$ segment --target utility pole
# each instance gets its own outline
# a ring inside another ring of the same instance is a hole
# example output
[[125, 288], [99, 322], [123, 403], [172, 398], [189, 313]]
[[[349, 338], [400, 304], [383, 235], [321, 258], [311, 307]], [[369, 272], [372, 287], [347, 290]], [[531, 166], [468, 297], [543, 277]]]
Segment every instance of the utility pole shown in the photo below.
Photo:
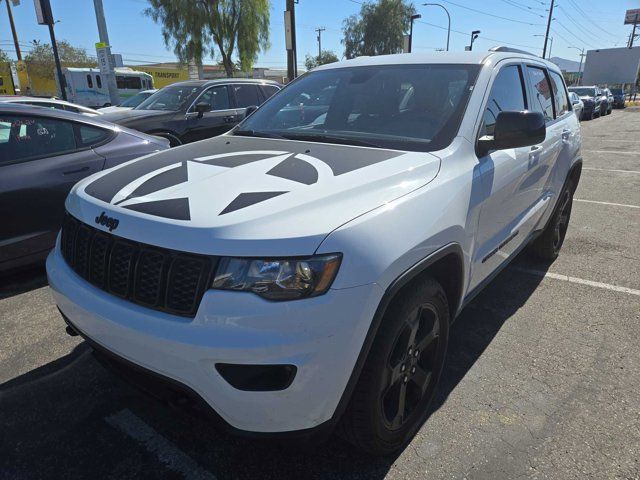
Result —
[[22, 61], [22, 57], [14, 21], [10, 4], [10, 0], [5, 0], [8, 15], [10, 26], [12, 32], [14, 44], [16, 55], [18, 61]]
[[545, 39], [543, 49], [543, 53], [542, 58], [545, 59], [546, 57], [547, 50], [547, 46], [552, 18], [554, 6], [554, 0], [551, 0], [551, 2], [548, 19], [545, 36]]
[[119, 105], [120, 103], [115, 73], [108, 35], [102, 0], [94, 0], [94, 6], [95, 10], [100, 42], [96, 44], [98, 62], [101, 74], [105, 77], [108, 88], [111, 105]]
[[584, 46], [583, 48], [573, 47], [571, 46], [567, 48], [570, 48], [575, 49], [580, 51], [580, 60], [577, 80], [576, 85], [580, 85], [581, 81], [581, 74], [583, 62], [583, 58], [587, 55], [584, 52]]
[[285, 21], [285, 35], [287, 54], [287, 75], [290, 82], [297, 77], [297, 66], [296, 43], [295, 20], [295, 4], [298, 0], [286, 0], [286, 9], [284, 13]]
[[318, 50], [318, 61], [320, 61], [322, 53], [321, 44], [321, 33], [327, 29], [323, 27], [319, 27], [314, 30], [317, 32]]

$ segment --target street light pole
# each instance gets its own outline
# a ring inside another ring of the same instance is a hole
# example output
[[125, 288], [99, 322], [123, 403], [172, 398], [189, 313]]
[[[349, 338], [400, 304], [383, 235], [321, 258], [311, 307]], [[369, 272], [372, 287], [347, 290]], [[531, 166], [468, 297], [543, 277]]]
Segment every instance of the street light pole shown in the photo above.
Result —
[[447, 9], [447, 8], [440, 4], [436, 3], [424, 3], [423, 6], [437, 6], [443, 8], [446, 13], [448, 18], [448, 22], [447, 37], [446, 51], [449, 51], [450, 38], [451, 24], [451, 20], [450, 15]]
[[570, 48], [575, 49], [580, 51], [580, 61], [579, 65], [578, 76], [576, 84], [579, 85], [581, 84], [581, 74], [583, 62], [583, 59], [585, 55], [584, 52], [584, 47], [581, 49], [577, 47], [573, 47], [571, 46], [567, 48]]
[[412, 44], [413, 26], [414, 20], [422, 18], [420, 14], [415, 14], [410, 17], [410, 31], [408, 45], [408, 53], [411, 53], [412, 49]]
[[482, 31], [477, 30], [473, 30], [471, 34], [471, 40], [470, 45], [468, 49], [470, 51], [472, 51], [473, 44], [481, 32]]

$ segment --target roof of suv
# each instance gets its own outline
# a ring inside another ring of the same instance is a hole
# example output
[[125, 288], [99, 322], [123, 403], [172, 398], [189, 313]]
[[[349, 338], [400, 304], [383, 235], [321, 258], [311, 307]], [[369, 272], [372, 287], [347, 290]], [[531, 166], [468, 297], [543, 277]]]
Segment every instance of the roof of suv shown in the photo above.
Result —
[[281, 86], [278, 82], [272, 80], [264, 79], [236, 78], [230, 77], [232, 78], [223, 78], [207, 80], [191, 80], [180, 82], [172, 83], [171, 86], [181, 85], [188, 86], [192, 86], [196, 87], [213, 85], [217, 84], [236, 83], [266, 84]]
[[506, 50], [502, 51], [483, 51], [445, 52], [398, 54], [371, 56], [364, 56], [338, 62], [322, 65], [313, 70], [321, 70], [346, 67], [360, 66], [415, 64], [484, 64], [487, 60], [498, 61], [509, 58], [531, 58], [543, 62], [555, 70], [560, 70], [555, 64], [529, 53], [515, 50]]

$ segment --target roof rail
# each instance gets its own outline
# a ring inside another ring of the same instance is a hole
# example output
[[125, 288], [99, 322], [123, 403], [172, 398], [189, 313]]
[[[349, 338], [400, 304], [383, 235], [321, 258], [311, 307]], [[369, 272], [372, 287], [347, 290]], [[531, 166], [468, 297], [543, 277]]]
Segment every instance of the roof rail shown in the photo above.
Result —
[[504, 46], [496, 46], [489, 49], [490, 52], [506, 52], [524, 54], [534, 56], [537, 56], [529, 52], [522, 50]]

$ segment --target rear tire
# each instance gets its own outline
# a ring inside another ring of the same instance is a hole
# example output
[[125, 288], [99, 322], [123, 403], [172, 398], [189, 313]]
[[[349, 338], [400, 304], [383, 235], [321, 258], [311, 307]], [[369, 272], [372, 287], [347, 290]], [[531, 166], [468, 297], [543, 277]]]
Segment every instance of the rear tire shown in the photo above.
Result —
[[406, 288], [395, 297], [386, 312], [347, 408], [341, 420], [338, 432], [347, 440], [358, 448], [374, 455], [388, 455], [404, 447], [413, 437], [427, 418], [429, 406], [434, 395], [444, 362], [448, 337], [450, 318], [446, 296], [440, 284], [430, 278]]
[[556, 210], [541, 235], [533, 241], [529, 249], [530, 254], [537, 259], [545, 261], [552, 261], [556, 259], [564, 241], [568, 227], [570, 219], [572, 207], [574, 186], [572, 180], [568, 180], [562, 191], [558, 200], [558, 204]]

